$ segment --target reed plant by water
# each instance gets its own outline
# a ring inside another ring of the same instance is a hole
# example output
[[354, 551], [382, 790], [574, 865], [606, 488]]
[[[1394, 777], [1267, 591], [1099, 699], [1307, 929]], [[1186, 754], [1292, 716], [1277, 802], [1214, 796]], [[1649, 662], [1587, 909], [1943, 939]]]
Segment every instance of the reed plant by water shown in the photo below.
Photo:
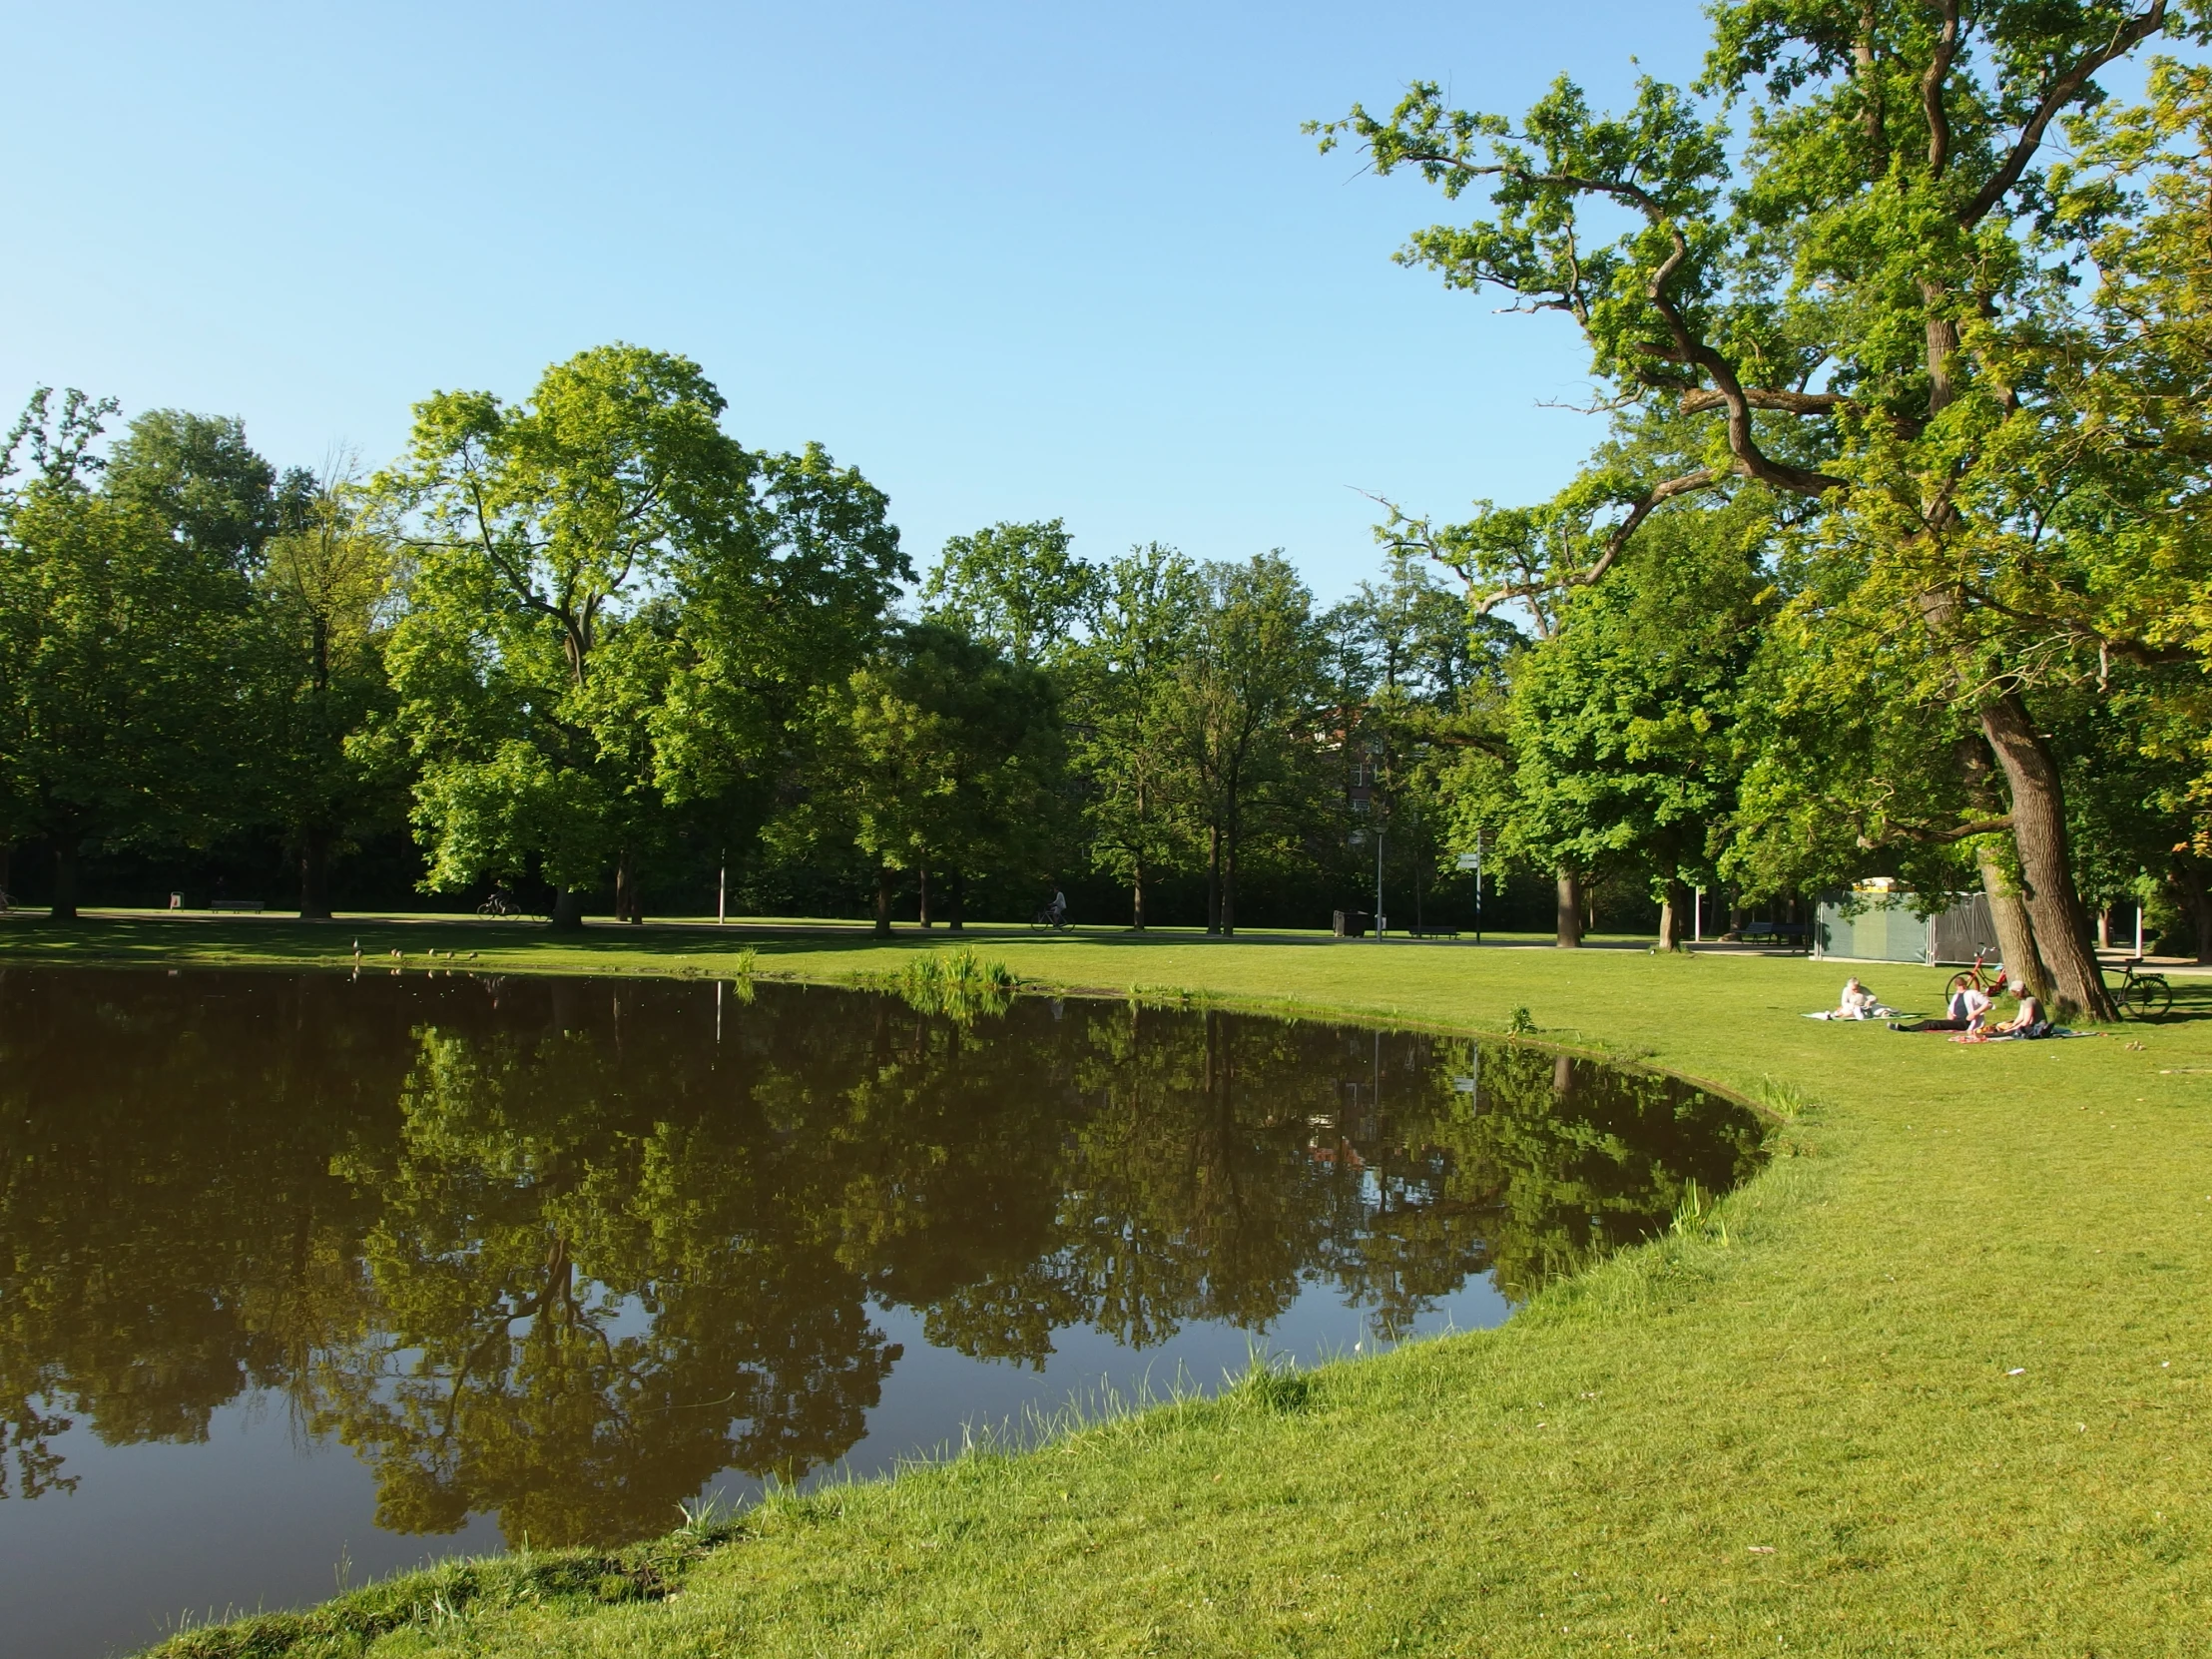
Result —
[[971, 945], [952, 949], [927, 951], [910, 958], [893, 978], [893, 987], [915, 1010], [968, 1023], [979, 1016], [1002, 1014], [1009, 1007], [1021, 981], [1003, 962], [980, 957]]

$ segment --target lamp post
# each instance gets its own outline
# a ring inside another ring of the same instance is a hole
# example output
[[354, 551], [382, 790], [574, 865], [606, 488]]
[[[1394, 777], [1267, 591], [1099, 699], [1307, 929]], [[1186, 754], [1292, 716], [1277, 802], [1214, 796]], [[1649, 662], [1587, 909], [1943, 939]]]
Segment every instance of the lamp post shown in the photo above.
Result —
[[1376, 876], [1376, 942], [1382, 942], [1386, 918], [1383, 913], [1382, 867], [1383, 863], [1383, 834], [1379, 822], [1376, 835], [1377, 853]]

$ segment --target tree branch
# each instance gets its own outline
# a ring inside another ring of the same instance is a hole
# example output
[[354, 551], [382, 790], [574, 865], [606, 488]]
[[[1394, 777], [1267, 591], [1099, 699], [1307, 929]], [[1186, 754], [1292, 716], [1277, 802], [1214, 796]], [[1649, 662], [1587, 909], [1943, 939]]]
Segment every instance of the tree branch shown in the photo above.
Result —
[[[1837, 393], [1816, 393], [1743, 387], [1742, 395], [1750, 407], [1805, 416], [1829, 414], [1853, 406], [1853, 400]], [[1726, 406], [1726, 398], [1718, 391], [1707, 387], [1681, 393], [1677, 406], [1681, 414], [1705, 412]]]
[[2147, 10], [2116, 29], [2108, 44], [2084, 57], [2058, 77], [2022, 129], [2006, 159], [1957, 218], [1962, 227], [1971, 230], [2018, 183], [2050, 123], [2096, 72], [2165, 27], [2167, 0], [2153, 0]]
[[1930, 130], [1928, 172], [1932, 179], [1941, 177], [1949, 160], [1950, 130], [1942, 101], [1943, 87], [1956, 55], [1959, 31], [1958, 0], [1939, 0], [1939, 11], [1942, 19], [1934, 54], [1921, 82], [1922, 102]]
[[1719, 476], [1710, 469], [1702, 469], [1661, 482], [1632, 506], [1628, 515], [1608, 536], [1605, 551], [1589, 569], [1570, 579], [1570, 585], [1587, 586], [1598, 581], [1616, 561], [1635, 531], [1654, 509], [1675, 496], [1711, 487], [1719, 482]]
[[1907, 840], [1921, 844], [1946, 844], [1974, 836], [2009, 830], [2012, 824], [2008, 815], [1941, 829], [1910, 825], [1891, 825], [1877, 837], [1859, 836], [1859, 844], [1864, 848], [1873, 849]]

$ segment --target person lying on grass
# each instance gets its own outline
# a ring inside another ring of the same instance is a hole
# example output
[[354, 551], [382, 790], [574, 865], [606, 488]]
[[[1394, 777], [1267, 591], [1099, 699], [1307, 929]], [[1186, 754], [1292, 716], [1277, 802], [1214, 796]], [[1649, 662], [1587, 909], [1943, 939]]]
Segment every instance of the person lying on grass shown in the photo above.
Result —
[[1940, 1031], [1972, 1033], [1979, 1032], [1993, 1006], [1993, 999], [1979, 988], [1968, 986], [1955, 990], [1950, 997], [1945, 1018], [1928, 1019], [1912, 1022], [1891, 1021], [1891, 1029], [1904, 1032], [1920, 1032]]

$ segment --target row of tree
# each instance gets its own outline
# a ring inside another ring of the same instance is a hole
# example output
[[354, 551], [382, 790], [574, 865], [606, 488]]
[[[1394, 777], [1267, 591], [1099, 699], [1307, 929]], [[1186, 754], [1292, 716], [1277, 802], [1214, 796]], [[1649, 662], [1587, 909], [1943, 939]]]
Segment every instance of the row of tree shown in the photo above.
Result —
[[1107, 871], [1142, 927], [1165, 888], [1203, 880], [1208, 927], [1233, 932], [1252, 876], [1305, 893], [1304, 920], [1357, 901], [1378, 868], [1416, 901], [1455, 852], [1556, 883], [1562, 944], [1607, 905], [1659, 903], [1662, 943], [1676, 942], [1692, 888], [1727, 889], [1729, 910], [1891, 874], [1931, 904], [1979, 885], [2019, 977], [2077, 1008], [2106, 1010], [2091, 919], [2118, 902], [2211, 949], [2207, 397], [2212, 76], [2160, 60], [2138, 105], [2112, 106], [2096, 76], [2158, 37], [2209, 31], [2160, 0], [1769, 5], [1721, 5], [1705, 78], [1688, 90], [1645, 81], [1627, 114], [1601, 115], [1564, 79], [1521, 120], [1454, 110], [1420, 84], [1385, 119], [1357, 108], [1321, 138], [1488, 203], [1488, 217], [1418, 233], [1400, 258], [1578, 324], [1613, 428], [1587, 468], [1555, 499], [1443, 524], [1390, 508], [1382, 578], [1325, 612], [1280, 554], [1205, 565], [1158, 544], [1088, 563], [1060, 523], [1000, 524], [950, 542], [917, 589], [880, 491], [822, 452], [756, 453], [724, 433], [722, 397], [686, 359], [611, 345], [553, 367], [526, 401], [442, 393], [419, 404], [409, 453], [378, 474], [275, 472], [232, 422], [156, 411], [103, 452], [104, 404], [34, 397], [0, 478], [0, 840], [50, 848], [62, 914], [82, 847], [206, 838], [218, 824], [279, 825], [299, 856], [303, 911], [327, 911], [327, 860], [381, 816], [410, 823], [432, 891], [534, 879], [569, 923], [594, 891], [635, 920], [646, 884], [700, 861], [819, 873], [821, 889], [959, 921], [969, 883]]
[[[1209, 925], [1235, 930], [1239, 874], [1253, 857], [1328, 885], [1348, 837], [1345, 769], [1365, 717], [1370, 606], [1323, 615], [1280, 555], [1207, 566], [1155, 545], [1101, 567], [1076, 559], [1061, 523], [1000, 524], [951, 542], [917, 595], [882, 493], [816, 447], [797, 455], [751, 452], [722, 430], [722, 398], [688, 360], [618, 344], [551, 367], [525, 403], [443, 392], [418, 404], [410, 452], [372, 477], [343, 465], [281, 473], [251, 448], [238, 421], [157, 409], [102, 447], [113, 404], [38, 391], [11, 438], [0, 508], [0, 841], [51, 851], [53, 913], [74, 915], [88, 849], [197, 845], [256, 825], [282, 833], [297, 857], [301, 914], [328, 916], [330, 860], [381, 825], [404, 819], [420, 848], [422, 888], [453, 893], [527, 880], [549, 891], [556, 923], [578, 923], [587, 895], [611, 888], [616, 917], [640, 920], [646, 883], [704, 846], [753, 864], [824, 868], [873, 892], [880, 925], [903, 883], [958, 924], [968, 875], [1013, 871], [1034, 890], [1086, 862], [1127, 879], [1141, 927], [1149, 884], [1166, 872], [1206, 871]], [[1424, 586], [1422, 624], [1449, 664], [1466, 656], [1453, 601]]]

